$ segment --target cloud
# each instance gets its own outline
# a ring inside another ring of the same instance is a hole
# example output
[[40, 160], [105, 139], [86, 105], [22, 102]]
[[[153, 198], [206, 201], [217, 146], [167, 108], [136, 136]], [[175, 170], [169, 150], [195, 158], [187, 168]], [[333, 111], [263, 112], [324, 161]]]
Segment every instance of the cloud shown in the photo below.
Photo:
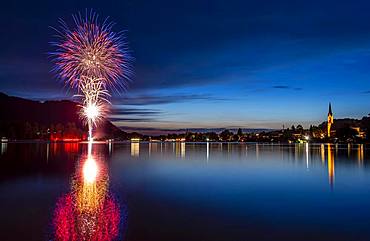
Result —
[[173, 95], [142, 95], [119, 98], [115, 98], [113, 102], [117, 105], [134, 105], [138, 106], [147, 105], [157, 105], [175, 103], [193, 101], [197, 100], [210, 101], [225, 101], [230, 100], [225, 98], [220, 98], [209, 95], [193, 94], [181, 94], [175, 95], [177, 94]]
[[145, 116], [150, 115], [150, 116], [163, 114], [163, 111], [156, 109], [148, 109], [130, 108], [124, 108], [115, 106], [112, 111], [111, 114], [114, 115], [134, 115]]
[[141, 118], [137, 118], [123, 117], [109, 117], [109, 120], [113, 122], [157, 122], [157, 120], [153, 118], [144, 118], [146, 117]]
[[156, 122], [159, 115], [163, 115], [165, 113], [164, 112], [158, 109], [140, 108], [128, 108], [123, 106], [119, 106], [115, 105], [111, 111], [111, 115], [109, 117], [110, 120], [116, 122]]
[[273, 88], [278, 89], [288, 89], [291, 87], [284, 85], [275, 85], [277, 86], [273, 86]]
[[299, 91], [303, 89], [299, 87], [295, 87], [284, 85], [276, 85], [272, 86], [272, 88], [277, 89], [283, 89], [292, 90]]

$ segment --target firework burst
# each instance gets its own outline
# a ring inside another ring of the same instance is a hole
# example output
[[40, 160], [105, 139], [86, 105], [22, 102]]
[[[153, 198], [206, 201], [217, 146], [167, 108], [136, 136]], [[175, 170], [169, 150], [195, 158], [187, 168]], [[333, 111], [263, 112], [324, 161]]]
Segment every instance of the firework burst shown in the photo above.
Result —
[[131, 58], [129, 54], [126, 42], [122, 32], [116, 33], [112, 31], [113, 23], [106, 20], [101, 23], [98, 20], [98, 15], [92, 12], [84, 18], [80, 14], [73, 17], [75, 25], [74, 28], [69, 28], [63, 20], [60, 19], [61, 29], [57, 30], [59, 41], [51, 44], [56, 47], [56, 51], [50, 53], [53, 57], [56, 66], [54, 70], [60, 77], [63, 80], [73, 88], [77, 88], [79, 85], [78, 81], [84, 76], [93, 76], [101, 79], [104, 85], [114, 88], [119, 87], [126, 88], [127, 82], [130, 78], [132, 72], [130, 66]]
[[75, 27], [70, 29], [65, 22], [60, 20], [61, 26], [61, 30], [56, 30], [60, 41], [51, 43], [57, 50], [51, 53], [55, 64], [54, 70], [65, 83], [72, 88], [78, 89], [78, 95], [82, 101], [80, 116], [87, 124], [89, 129], [89, 140], [92, 140], [92, 128], [107, 115], [107, 108], [110, 104], [109, 99], [110, 96], [108, 88], [112, 88], [117, 90], [126, 89], [127, 83], [132, 73], [130, 66], [131, 58], [125, 41], [122, 32], [116, 33], [112, 31], [113, 23], [108, 21], [108, 18], [102, 22], [98, 21], [98, 15], [91, 11], [90, 14], [86, 14], [85, 19], [81, 15], [73, 16]]

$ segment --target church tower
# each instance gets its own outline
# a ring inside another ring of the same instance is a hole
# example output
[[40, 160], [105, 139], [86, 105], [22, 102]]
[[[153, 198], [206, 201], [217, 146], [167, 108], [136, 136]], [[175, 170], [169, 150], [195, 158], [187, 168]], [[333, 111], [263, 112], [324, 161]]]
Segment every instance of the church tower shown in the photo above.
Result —
[[331, 103], [329, 101], [329, 110], [328, 115], [327, 130], [327, 136], [330, 137], [331, 127], [331, 126], [333, 123], [333, 115], [331, 107]]

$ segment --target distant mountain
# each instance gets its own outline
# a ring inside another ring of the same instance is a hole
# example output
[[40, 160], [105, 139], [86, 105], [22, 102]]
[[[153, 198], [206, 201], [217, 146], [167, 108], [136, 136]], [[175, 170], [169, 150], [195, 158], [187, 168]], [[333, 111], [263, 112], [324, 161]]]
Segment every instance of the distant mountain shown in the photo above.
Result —
[[[53, 136], [62, 136], [70, 138], [84, 138], [87, 128], [78, 117], [79, 107], [77, 103], [68, 100], [52, 101], [47, 101], [41, 102], [17, 97], [9, 96], [3, 93], [0, 93], [0, 135], [13, 139], [48, 139]], [[112, 124], [109, 120], [103, 120], [96, 132], [97, 138], [126, 138], [126, 133]]]
[[[237, 132], [239, 128], [192, 128], [188, 129], [178, 129], [181, 131], [195, 132], [202, 133], [207, 133], [212, 132], [219, 133], [225, 130], [228, 130], [234, 133], [236, 133]], [[243, 133], [258, 133], [272, 131], [275, 129], [259, 128], [241, 128]]]
[[[159, 129], [155, 128], [123, 127], [119, 127], [123, 130], [127, 132], [136, 132], [147, 135], [158, 135], [175, 134], [179, 134], [188, 132], [201, 133], [208, 133], [212, 132], [219, 133], [227, 129], [235, 133], [238, 131], [238, 128], [192, 128], [184, 129], [186, 128], [176, 129]], [[242, 128], [243, 133], [257, 133], [273, 131], [275, 129], [255, 128]]]

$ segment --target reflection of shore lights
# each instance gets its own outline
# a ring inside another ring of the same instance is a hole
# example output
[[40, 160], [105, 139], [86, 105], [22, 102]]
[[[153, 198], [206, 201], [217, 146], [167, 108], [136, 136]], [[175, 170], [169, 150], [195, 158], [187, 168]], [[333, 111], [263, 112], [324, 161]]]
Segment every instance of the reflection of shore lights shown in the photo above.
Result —
[[96, 163], [94, 159], [90, 158], [88, 158], [83, 167], [83, 175], [84, 179], [86, 182], [91, 183], [95, 181], [97, 176], [98, 170], [97, 164]]
[[181, 157], [184, 158], [185, 156], [186, 149], [186, 145], [183, 141], [181, 144]]
[[325, 148], [324, 144], [321, 144], [321, 158], [323, 165], [325, 162]]
[[138, 157], [140, 153], [140, 144], [137, 142], [131, 142], [131, 156], [136, 157]]
[[327, 156], [328, 160], [328, 169], [329, 183], [331, 187], [332, 188], [333, 188], [334, 182], [335, 171], [334, 154], [332, 149], [331, 148], [331, 144], [328, 144], [328, 154]]

